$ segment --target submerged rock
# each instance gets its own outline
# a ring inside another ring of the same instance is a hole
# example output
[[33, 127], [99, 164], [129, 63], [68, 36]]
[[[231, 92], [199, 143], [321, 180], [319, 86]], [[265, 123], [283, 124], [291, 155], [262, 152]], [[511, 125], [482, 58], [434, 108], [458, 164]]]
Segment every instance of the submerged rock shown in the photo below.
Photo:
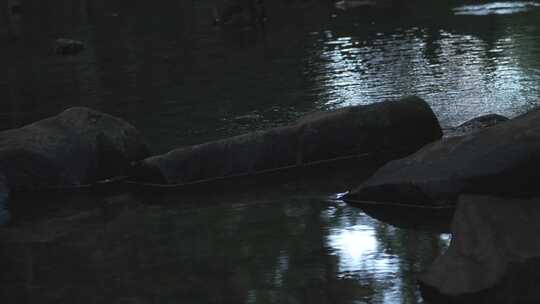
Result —
[[451, 132], [453, 136], [460, 135], [464, 135], [464, 134], [481, 130], [509, 120], [507, 117], [501, 115], [495, 114], [487, 114], [470, 120], [460, 125], [452, 130]]
[[444, 138], [423, 148], [414, 154], [402, 159], [390, 162], [377, 171], [372, 177], [351, 192], [345, 199], [351, 201], [379, 201], [401, 203], [433, 205], [454, 204], [458, 196], [463, 193], [488, 194], [519, 197], [533, 193], [540, 193], [540, 189], [536, 183], [540, 176], [540, 110], [537, 109], [527, 114], [504, 123], [459, 137]]
[[212, 8], [214, 21], [214, 25], [233, 26], [247, 26], [262, 25], [267, 21], [266, 10], [265, 6], [262, 0], [225, 0], [220, 4], [214, 5]]
[[425, 299], [434, 303], [540, 303], [540, 291], [537, 286], [540, 281], [540, 242], [537, 235], [540, 230], [540, 198], [522, 200], [475, 196], [466, 196], [460, 198], [452, 225], [453, 235], [449, 249], [436, 260], [426, 273], [421, 276], [422, 289]]
[[416, 97], [410, 97], [395, 101], [388, 101], [370, 105], [349, 107], [330, 112], [311, 115], [292, 125], [247, 134], [212, 142], [177, 149], [165, 154], [146, 159], [133, 168], [132, 176], [133, 180], [156, 183], [178, 184], [222, 177], [250, 174], [266, 170], [298, 165], [341, 157], [369, 153], [378, 154], [381, 158], [390, 159], [410, 154], [424, 145], [441, 137], [442, 133], [437, 120], [429, 106], [422, 100]]
[[76, 107], [67, 110], [56, 116], [42, 120], [20, 128], [0, 132], [0, 172], [5, 175], [7, 185], [12, 191], [31, 190], [37, 190], [49, 187], [57, 187], [76, 186], [123, 174], [131, 162], [142, 159], [148, 155], [148, 150], [137, 130], [126, 122], [118, 118], [86, 108]]
[[73, 55], [79, 53], [83, 50], [85, 49], [85, 45], [83, 42], [75, 40], [62, 38], [60, 38], [55, 40], [54, 51], [56, 54], [61, 55]]
[[386, 1], [376, 0], [342, 0], [334, 3], [334, 7], [338, 9], [345, 10], [356, 8], [360, 8], [381, 7], [386, 7], [391, 5], [391, 1], [385, 0]]

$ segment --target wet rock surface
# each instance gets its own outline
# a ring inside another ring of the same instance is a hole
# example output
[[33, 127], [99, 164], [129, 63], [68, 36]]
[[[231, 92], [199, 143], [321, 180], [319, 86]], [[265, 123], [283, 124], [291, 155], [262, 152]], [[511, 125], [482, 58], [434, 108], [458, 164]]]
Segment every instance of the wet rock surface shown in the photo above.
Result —
[[421, 278], [424, 298], [435, 303], [540, 303], [540, 292], [537, 285], [540, 280], [540, 243], [537, 238], [540, 227], [540, 198], [522, 200], [480, 196], [465, 196], [460, 198], [452, 225], [453, 236], [449, 249], [439, 257]]
[[156, 183], [177, 184], [221, 177], [249, 174], [266, 170], [297, 165], [366, 153], [376, 154], [385, 159], [393, 159], [412, 153], [424, 145], [441, 137], [442, 133], [437, 120], [427, 103], [416, 97], [410, 97], [399, 100], [383, 102], [369, 105], [344, 108], [333, 112], [312, 114], [292, 125], [238, 136], [217, 141], [177, 149], [165, 154], [152, 157], [140, 162], [131, 173], [132, 180]]
[[51, 187], [63, 187], [76, 186], [123, 174], [131, 162], [148, 156], [148, 150], [137, 130], [126, 122], [118, 118], [86, 108], [76, 107], [67, 110], [57, 115], [20, 128], [0, 132], [0, 170], [5, 176], [6, 184], [12, 191], [35, 190]]
[[537, 109], [527, 114], [506, 122], [463, 136], [446, 138], [428, 145], [412, 155], [386, 164], [369, 179], [351, 192], [346, 198], [350, 201], [379, 201], [401, 203], [431, 205], [455, 204], [457, 198], [461, 193], [478, 194], [485, 194], [517, 197], [530, 195], [540, 192], [535, 182], [540, 176], [540, 110]]
[[509, 120], [507, 117], [501, 115], [495, 114], [489, 114], [477, 117], [463, 123], [458, 126], [450, 131], [450, 136], [458, 136], [488, 128], [501, 123], [505, 122]]

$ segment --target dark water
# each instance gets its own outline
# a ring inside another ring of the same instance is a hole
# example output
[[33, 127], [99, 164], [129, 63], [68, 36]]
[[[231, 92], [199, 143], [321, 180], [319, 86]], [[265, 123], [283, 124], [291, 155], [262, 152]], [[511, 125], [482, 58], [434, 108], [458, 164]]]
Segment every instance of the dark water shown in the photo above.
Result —
[[118, 195], [101, 198], [73, 199], [65, 204], [72, 205], [40, 220], [33, 219], [1, 231], [2, 245], [0, 252], [2, 303], [333, 303], [417, 303], [421, 300], [416, 287], [416, 274], [426, 267], [447, 245], [449, 236], [435, 233], [399, 229], [369, 217], [359, 209], [341, 202], [314, 198], [296, 197], [245, 202], [239, 199], [202, 206], [199, 201], [174, 196], [162, 199]]
[[[451, 1], [413, 1], [396, 9], [375, 9], [361, 8], [344, 11], [334, 9], [330, 1], [266, 1], [268, 19], [265, 29], [240, 25], [223, 28], [211, 26], [211, 0], [164, 0], [150, 5], [146, 1], [56, 0], [45, 2], [26, 1], [16, 24], [20, 39], [15, 43], [2, 42], [0, 50], [0, 98], [4, 107], [0, 117], [0, 129], [18, 126], [56, 113], [69, 106], [84, 105], [124, 117], [141, 129], [157, 152], [179, 145], [196, 143], [288, 122], [309, 111], [373, 102], [409, 94], [420, 95], [432, 105], [443, 126], [453, 126], [481, 114], [492, 113], [515, 116], [537, 105], [540, 95], [540, 9], [537, 2], [498, 2], [494, 5], [472, 6], [451, 5]], [[54, 39], [59, 37], [78, 39], [87, 43], [87, 50], [76, 56], [55, 56], [52, 51]]]
[[[535, 1], [467, 5], [463, 3], [415, 1], [397, 8], [334, 9], [330, 1], [266, 1], [268, 20], [264, 28], [245, 25], [212, 27], [211, 1], [74, 1], [24, 1], [20, 17], [9, 19], [4, 8], [0, 16], [0, 101], [0, 129], [13, 128], [56, 113], [70, 106], [87, 106], [126, 118], [141, 130], [157, 153], [180, 145], [197, 143], [289, 122], [309, 111], [373, 102], [409, 94], [417, 94], [429, 102], [445, 128], [479, 115], [493, 112], [514, 117], [540, 104], [540, 9]], [[17, 218], [10, 227], [0, 229], [0, 296], [4, 303], [421, 303], [415, 279], [447, 245], [449, 236], [439, 232], [388, 224], [372, 217], [389, 219], [327, 198], [325, 194], [310, 195], [303, 188], [291, 196], [271, 187], [256, 194], [239, 194], [216, 200], [205, 197], [174, 195], [163, 198], [124, 194], [67, 198], [35, 198], [26, 204], [40, 206], [39, 211]], [[53, 51], [53, 41], [60, 36], [85, 41], [87, 48], [76, 56], [56, 56]], [[8, 32], [17, 34], [18, 41], [8, 40]], [[403, 212], [399, 224], [411, 216]]]

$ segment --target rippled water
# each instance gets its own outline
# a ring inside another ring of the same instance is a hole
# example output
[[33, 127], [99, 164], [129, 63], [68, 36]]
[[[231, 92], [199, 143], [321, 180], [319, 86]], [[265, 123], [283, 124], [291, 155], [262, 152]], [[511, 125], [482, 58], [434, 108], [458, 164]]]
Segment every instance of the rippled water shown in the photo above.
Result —
[[[157, 153], [180, 145], [191, 144], [287, 123], [310, 111], [379, 101], [408, 94], [418, 94], [430, 103], [443, 126], [450, 127], [481, 114], [496, 113], [514, 117], [540, 104], [540, 9], [537, 1], [453, 5], [419, 1], [397, 8], [360, 8], [337, 11], [329, 1], [266, 1], [269, 20], [264, 28], [241, 25], [219, 28], [211, 25], [212, 1], [162, 1], [158, 4], [143, 1], [59, 0], [54, 2], [26, 1], [21, 16], [10, 29], [18, 34], [18, 41], [8, 41], [5, 26], [0, 27], [0, 98], [4, 107], [0, 114], [0, 129], [15, 127], [54, 114], [69, 106], [84, 105], [126, 118], [141, 130]], [[447, 245], [449, 237], [436, 225], [423, 225], [433, 216], [362, 209], [327, 199], [325, 194], [309, 195], [305, 189], [287, 188], [288, 195], [270, 185], [265, 191], [209, 199], [202, 196], [115, 195], [33, 199], [26, 203], [40, 208], [17, 213], [11, 227], [0, 229], [0, 295], [3, 303], [170, 303], [421, 303], [415, 279]], [[85, 41], [87, 48], [79, 55], [62, 57], [53, 54], [53, 41], [60, 36]], [[6, 15], [0, 12], [0, 25], [7, 25]], [[343, 184], [335, 191], [349, 189]]]
[[[394, 9], [359, 8], [344, 11], [334, 9], [328, 1], [284, 2], [267, 2], [268, 21], [265, 28], [242, 26], [220, 28], [211, 25], [211, 1], [164, 1], [159, 5], [149, 5], [140, 0], [128, 5], [115, 1], [89, 1], [81, 0], [47, 4], [27, 3], [19, 26], [21, 35], [19, 42], [1, 44], [0, 62], [6, 72], [0, 75], [0, 96], [6, 106], [0, 117], [0, 129], [17, 126], [55, 113], [71, 105], [85, 105], [124, 117], [142, 130], [156, 151], [162, 152], [179, 145], [195, 143], [286, 123], [309, 111], [373, 102], [409, 94], [420, 95], [432, 105], [443, 126], [453, 126], [481, 114], [492, 113], [515, 116], [537, 105], [540, 94], [540, 9], [537, 2], [497, 2], [492, 4], [456, 6], [426, 2]], [[80, 39], [88, 45], [80, 55], [63, 57], [52, 54], [52, 41], [58, 37]]]
[[496, 14], [502, 15], [503, 14], [513, 14], [526, 12], [540, 6], [540, 3], [534, 2], [526, 2], [513, 1], [509, 2], [498, 2], [476, 5], [466, 5], [455, 8], [454, 11], [456, 15], [479, 15], [477, 16]]

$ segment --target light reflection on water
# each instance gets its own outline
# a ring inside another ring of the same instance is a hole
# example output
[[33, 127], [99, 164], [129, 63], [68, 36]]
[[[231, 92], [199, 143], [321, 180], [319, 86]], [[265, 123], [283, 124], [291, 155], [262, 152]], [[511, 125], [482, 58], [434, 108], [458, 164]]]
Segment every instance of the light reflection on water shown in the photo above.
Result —
[[337, 250], [340, 257], [340, 263], [339, 268], [341, 272], [358, 271], [367, 268], [375, 268], [383, 271], [386, 269], [392, 270], [390, 266], [389, 258], [384, 256], [378, 256], [378, 244], [372, 227], [363, 225], [357, 225], [343, 229], [339, 229], [328, 236], [328, 241], [329, 245]]
[[[375, 297], [370, 299], [374, 303], [399, 303], [407, 300], [407, 294], [415, 294], [415, 289], [410, 287], [416, 285], [413, 278], [415, 274], [423, 270], [417, 266], [403, 267], [408, 262], [403, 260], [403, 254], [409, 238], [420, 243], [430, 242], [431, 234], [421, 233], [417, 236], [410, 232], [403, 238], [399, 235], [404, 232], [399, 228], [380, 222], [368, 216], [360, 210], [352, 208], [348, 210], [349, 214], [343, 222], [343, 226], [330, 228], [326, 240], [331, 249], [331, 253], [339, 257], [337, 277], [361, 280], [371, 278], [375, 287], [379, 291]], [[449, 244], [451, 238], [450, 234], [443, 233], [432, 239], [439, 251], [444, 250]], [[404, 246], [397, 251], [389, 242], [401, 242], [400, 246]], [[325, 215], [330, 218], [336, 216], [336, 212], [330, 207], [329, 212]], [[415, 273], [410, 277], [396, 274], [411, 271]], [[415, 255], [420, 253], [416, 248], [407, 253]], [[412, 301], [414, 302], [421, 301], [417, 294]], [[422, 259], [416, 255], [415, 259]]]
[[[331, 108], [372, 102], [407, 95], [420, 95], [430, 103], [443, 126], [452, 126], [479, 115], [489, 113], [498, 113], [512, 117], [521, 113], [530, 107], [529, 103], [536, 104], [540, 95], [540, 75], [535, 67], [525, 67], [520, 60], [518, 42], [521, 38], [518, 34], [500, 38], [488, 44], [483, 40], [470, 35], [450, 33], [442, 29], [431, 33], [424, 29], [413, 28], [402, 30], [376, 38], [369, 42], [370, 46], [365, 46], [367, 42], [355, 37], [338, 37], [334, 35], [324, 35], [317, 38], [325, 42], [322, 50], [315, 50], [313, 62], [324, 62], [319, 68], [317, 80], [321, 88], [319, 95], [322, 103]], [[530, 52], [540, 53], [538, 46]]]
[[514, 1], [512, 2], [498, 2], [476, 5], [466, 5], [455, 8], [454, 11], [456, 15], [475, 15], [479, 16], [495, 14], [497, 15], [512, 14], [521, 13], [526, 12], [536, 7], [540, 6], [540, 3], [534, 2], [526, 2]]

